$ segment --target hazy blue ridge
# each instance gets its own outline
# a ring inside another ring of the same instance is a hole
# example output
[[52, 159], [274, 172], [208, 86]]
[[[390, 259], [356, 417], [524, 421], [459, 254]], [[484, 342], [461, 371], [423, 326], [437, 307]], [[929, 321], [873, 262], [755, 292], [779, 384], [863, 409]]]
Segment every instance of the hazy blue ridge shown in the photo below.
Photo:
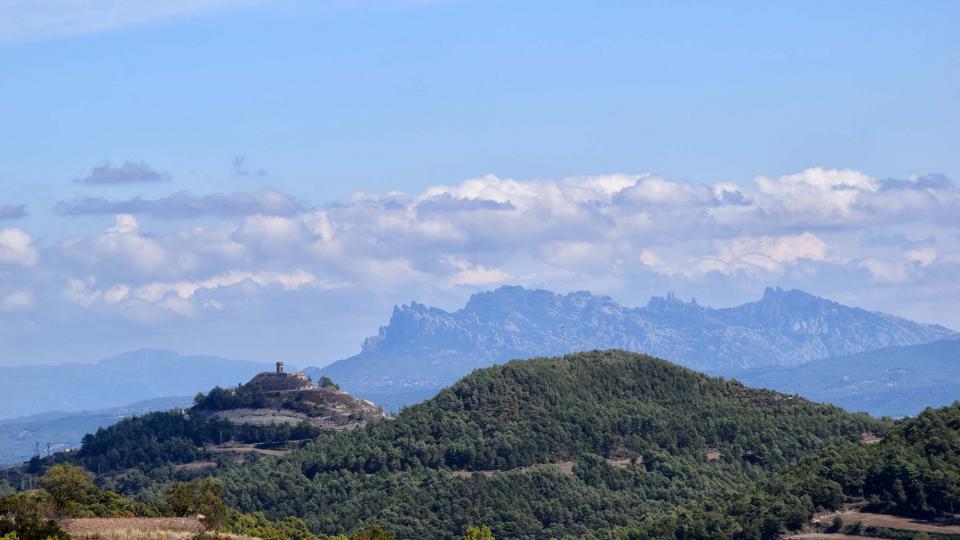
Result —
[[84, 435], [114, 424], [126, 417], [175, 408], [189, 406], [192, 402], [192, 395], [156, 398], [127, 405], [100, 410], [73, 412], [49, 412], [18, 418], [0, 420], [0, 466], [16, 464], [27, 460], [34, 454], [35, 444], [39, 443], [40, 455], [46, 455], [48, 449], [53, 452], [78, 447]]
[[716, 309], [670, 297], [653, 297], [644, 307], [624, 307], [608, 297], [582, 292], [563, 294], [512, 286], [473, 295], [462, 310], [450, 312], [416, 303], [396, 307], [388, 324], [363, 344], [361, 353], [309, 372], [312, 376], [327, 375], [353, 394], [395, 401], [421, 396], [448, 385], [474, 369], [517, 358], [560, 355], [578, 351], [615, 348], [655, 355], [695, 369], [714, 372], [774, 365], [796, 365], [816, 359], [854, 354], [883, 347], [924, 344], [955, 334], [943, 326], [922, 324], [891, 315], [850, 307], [797, 290], [766, 289], [760, 300], [730, 308]]
[[724, 375], [737, 378], [748, 386], [763, 387], [787, 393], [795, 393], [812, 400], [834, 404], [850, 411], [864, 411], [876, 416], [889, 416], [898, 417], [915, 415], [927, 407], [943, 407], [960, 399], [960, 338], [955, 337], [919, 345], [887, 347], [858, 354], [812, 361], [798, 366], [775, 366], [719, 372]]
[[74, 411], [104, 409], [164, 396], [193, 395], [217, 385], [226, 386], [247, 380], [257, 373], [274, 368], [264, 363], [197, 355], [183, 355], [167, 350], [144, 349], [122, 354], [91, 364], [71, 363], [55, 365], [0, 367], [0, 394], [3, 398], [3, 406], [0, 410], [0, 419], [31, 415], [51, 411]]

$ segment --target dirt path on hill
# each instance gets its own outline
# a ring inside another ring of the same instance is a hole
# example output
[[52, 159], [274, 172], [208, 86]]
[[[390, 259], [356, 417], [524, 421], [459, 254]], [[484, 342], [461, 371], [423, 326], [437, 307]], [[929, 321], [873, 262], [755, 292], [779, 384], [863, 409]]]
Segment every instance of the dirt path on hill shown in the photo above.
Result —
[[863, 536], [855, 536], [843, 534], [831, 533], [798, 533], [798, 534], [786, 536], [784, 540], [884, 540], [877, 537]]
[[281, 450], [256, 448], [254, 444], [246, 444], [247, 445], [216, 446], [212, 446], [205, 448], [205, 451], [213, 453], [256, 453], [276, 457], [281, 457], [291, 452], [288, 450]]
[[[497, 474], [507, 472], [525, 472], [529, 471], [535, 467], [544, 466], [551, 466], [559, 469], [563, 474], [572, 475], [575, 461], [562, 461], [560, 462], [539, 464], [507, 470], [458, 470], [452, 471], [452, 475], [458, 477], [467, 478], [471, 477], [474, 473], [480, 474], [486, 477], [491, 477]], [[630, 458], [607, 458], [606, 462], [614, 467], [624, 469], [630, 465]], [[642, 458], [637, 458], [637, 464], [642, 463]]]

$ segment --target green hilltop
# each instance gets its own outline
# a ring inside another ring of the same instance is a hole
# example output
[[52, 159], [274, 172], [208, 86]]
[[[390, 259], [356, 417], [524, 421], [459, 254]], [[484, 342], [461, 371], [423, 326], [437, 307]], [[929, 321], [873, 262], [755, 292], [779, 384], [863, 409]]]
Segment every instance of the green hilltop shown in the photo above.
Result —
[[[238, 425], [202, 414], [157, 413], [124, 421], [87, 438], [82, 451], [66, 458], [105, 472], [98, 483], [155, 506], [172, 481], [212, 476], [225, 503], [235, 510], [233, 526], [248, 519], [279, 524], [292, 517], [319, 537], [373, 529], [389, 531], [399, 538], [459, 538], [472, 526], [487, 525], [497, 538], [677, 539], [772, 538], [810, 523], [813, 514], [851, 508], [923, 518], [949, 518], [960, 506], [960, 403], [898, 422], [852, 413], [794, 396], [745, 386], [736, 381], [710, 377], [647, 355], [611, 350], [517, 361], [475, 371], [432, 399], [389, 418], [347, 431], [306, 429], [308, 425]], [[252, 441], [310, 436], [313, 440], [297, 450], [218, 461], [215, 468], [194, 468], [198, 460], [212, 459], [197, 442], [207, 444], [227, 430], [230, 438]], [[228, 398], [214, 392], [214, 401]]]
[[281, 459], [230, 469], [221, 474], [226, 501], [244, 511], [262, 510], [271, 516], [300, 515], [315, 530], [331, 533], [375, 522], [397, 532], [400, 538], [444, 538], [475, 523], [484, 523], [505, 538], [599, 538], [645, 524], [651, 515], [669, 512], [680, 506], [731, 498], [756, 480], [783, 469], [791, 462], [831, 445], [858, 443], [863, 432], [882, 432], [888, 423], [780, 393], [748, 388], [735, 381], [712, 378], [652, 357], [620, 351], [595, 351], [551, 359], [538, 358], [477, 370], [427, 402], [404, 410], [397, 417], [347, 433], [325, 433], [304, 448]]

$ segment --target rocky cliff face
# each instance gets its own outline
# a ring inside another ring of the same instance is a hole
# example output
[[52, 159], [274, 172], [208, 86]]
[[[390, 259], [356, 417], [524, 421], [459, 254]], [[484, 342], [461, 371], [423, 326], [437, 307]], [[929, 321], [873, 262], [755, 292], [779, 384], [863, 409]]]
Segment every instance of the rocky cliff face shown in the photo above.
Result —
[[471, 370], [515, 358], [556, 355], [585, 350], [615, 348], [655, 355], [696, 369], [713, 370], [773, 365], [793, 365], [820, 358], [856, 353], [887, 346], [927, 343], [952, 334], [952, 330], [846, 306], [796, 290], [767, 289], [760, 300], [732, 308], [714, 309], [668, 296], [652, 298], [645, 307], [627, 308], [606, 297], [580, 292], [562, 295], [519, 287], [505, 287], [474, 295], [462, 309], [453, 313], [415, 303], [395, 308], [389, 324], [364, 343], [362, 353], [317, 370], [356, 394], [401, 392], [446, 386]]

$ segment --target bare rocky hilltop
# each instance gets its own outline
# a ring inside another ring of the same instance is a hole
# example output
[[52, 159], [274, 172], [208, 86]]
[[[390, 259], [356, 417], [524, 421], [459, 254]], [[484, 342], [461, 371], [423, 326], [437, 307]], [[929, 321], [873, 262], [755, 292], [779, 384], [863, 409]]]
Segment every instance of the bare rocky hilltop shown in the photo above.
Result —
[[193, 413], [212, 418], [219, 418], [236, 424], [257, 425], [289, 424], [294, 425], [305, 423], [321, 429], [346, 430], [388, 417], [385, 412], [370, 401], [356, 398], [345, 392], [327, 378], [322, 378], [319, 384], [314, 382], [302, 371], [286, 373], [282, 362], [277, 362], [277, 371], [257, 374], [248, 383], [225, 389], [216, 388], [208, 394], [198, 397]]

